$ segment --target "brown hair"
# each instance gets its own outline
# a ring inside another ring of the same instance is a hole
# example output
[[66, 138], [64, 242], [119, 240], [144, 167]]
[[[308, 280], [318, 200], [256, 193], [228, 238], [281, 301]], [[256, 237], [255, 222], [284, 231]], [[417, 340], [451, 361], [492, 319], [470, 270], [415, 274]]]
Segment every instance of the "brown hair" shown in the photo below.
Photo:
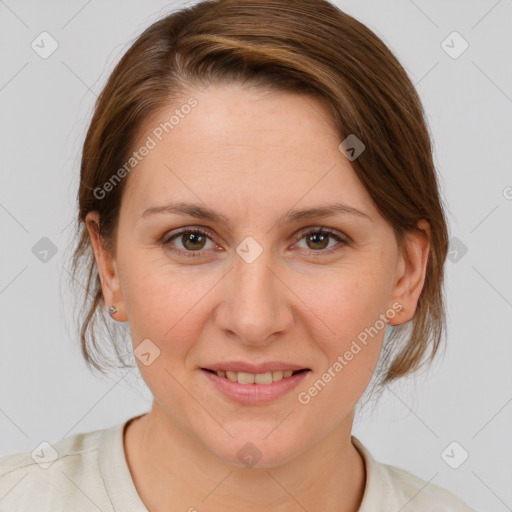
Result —
[[386, 45], [367, 27], [325, 0], [207, 0], [168, 15], [154, 23], [138, 37], [116, 66], [97, 100], [83, 148], [78, 196], [79, 208], [76, 230], [77, 241], [73, 256], [72, 276], [79, 282], [79, 272], [85, 270], [85, 310], [78, 308], [82, 352], [89, 367], [103, 372], [107, 362], [104, 347], [98, 347], [95, 324], [99, 316], [108, 331], [113, 328], [118, 332], [111, 337], [117, 360], [127, 366], [117, 343], [122, 325], [112, 321], [105, 312], [100, 281], [90, 239], [83, 219], [92, 210], [100, 214], [100, 234], [106, 247], [115, 253], [115, 238], [121, 199], [127, 178], [122, 179], [102, 199], [95, 194], [128, 159], [145, 120], [181, 97], [188, 86], [235, 82], [313, 95], [323, 101], [332, 113], [341, 140], [354, 133], [367, 147], [351, 165], [380, 212], [392, 227], [401, 251], [405, 232], [415, 229], [418, 219], [427, 219], [431, 228], [430, 243], [425, 282], [414, 317], [407, 323], [394, 327], [382, 351], [380, 363], [380, 386], [418, 370], [433, 359], [441, 343], [446, 321], [443, 303], [443, 267], [447, 252], [448, 234], [433, 161], [430, 136], [419, 97], [404, 69]]

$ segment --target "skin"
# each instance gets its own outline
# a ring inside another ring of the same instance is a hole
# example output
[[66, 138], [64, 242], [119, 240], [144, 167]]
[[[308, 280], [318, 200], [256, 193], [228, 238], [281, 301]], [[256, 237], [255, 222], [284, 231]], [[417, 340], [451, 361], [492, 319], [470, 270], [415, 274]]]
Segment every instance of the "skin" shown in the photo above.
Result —
[[[377, 364], [385, 332], [384, 328], [306, 405], [299, 403], [297, 393], [308, 389], [349, 347], [358, 334], [398, 303], [405, 309], [388, 322], [394, 326], [412, 319], [424, 281], [428, 251], [428, 224], [421, 220], [418, 231], [409, 233], [407, 253], [400, 254], [392, 229], [380, 215], [346, 157], [337, 149], [341, 141], [326, 107], [310, 96], [231, 85], [215, 85], [201, 92], [192, 90], [199, 104], [131, 171], [122, 199], [115, 256], [104, 249], [97, 232], [98, 214], [91, 211], [86, 220], [99, 269], [106, 307], [116, 304], [115, 320], [129, 322], [134, 349], [148, 337], [161, 353], [148, 367], [136, 359], [141, 373], [154, 397], [151, 411], [128, 424], [124, 439], [126, 457], [139, 495], [150, 511], [169, 509], [209, 511], [260, 510], [298, 511], [302, 510], [357, 511], [363, 496], [366, 479], [364, 461], [350, 440], [354, 410]], [[298, 388], [267, 405], [241, 405], [220, 394], [199, 368], [212, 363], [235, 359], [252, 361], [283, 360], [312, 369]], [[222, 223], [164, 212], [141, 218], [144, 209], [180, 200], [208, 207], [228, 217], [234, 227], [230, 231]], [[280, 225], [273, 220], [293, 208], [307, 208], [338, 201], [365, 212], [371, 219], [342, 213]], [[159, 242], [180, 227], [208, 227], [214, 236], [187, 244], [182, 235], [165, 246]], [[254, 238], [264, 251], [254, 262], [248, 264], [235, 250], [248, 235]], [[351, 240], [345, 245], [329, 237], [326, 242], [298, 233], [304, 227], [329, 228]], [[146, 122], [140, 133], [140, 142], [175, 111], [177, 104], [166, 107]], [[244, 467], [236, 453], [249, 441], [257, 447], [262, 457], [253, 468]], [[187, 258], [171, 251], [169, 246], [198, 256]]]

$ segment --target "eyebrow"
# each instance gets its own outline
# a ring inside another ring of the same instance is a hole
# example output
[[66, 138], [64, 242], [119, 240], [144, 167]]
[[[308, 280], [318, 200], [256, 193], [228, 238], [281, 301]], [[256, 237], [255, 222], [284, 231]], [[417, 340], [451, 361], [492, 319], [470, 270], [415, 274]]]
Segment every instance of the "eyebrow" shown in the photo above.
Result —
[[[348, 205], [340, 203], [334, 203], [306, 209], [292, 209], [274, 221], [279, 225], [289, 223], [294, 223], [309, 219], [317, 218], [321, 218], [338, 214], [342, 214], [355, 216], [366, 219], [373, 223], [372, 218], [366, 213]], [[168, 204], [160, 206], [154, 206], [147, 209], [142, 213], [141, 218], [145, 218], [151, 215], [164, 213], [169, 214], [179, 214], [186, 215], [201, 219], [223, 224], [230, 228], [232, 227], [231, 221], [225, 216], [207, 207], [201, 206], [196, 204], [180, 202], [181, 203]]]

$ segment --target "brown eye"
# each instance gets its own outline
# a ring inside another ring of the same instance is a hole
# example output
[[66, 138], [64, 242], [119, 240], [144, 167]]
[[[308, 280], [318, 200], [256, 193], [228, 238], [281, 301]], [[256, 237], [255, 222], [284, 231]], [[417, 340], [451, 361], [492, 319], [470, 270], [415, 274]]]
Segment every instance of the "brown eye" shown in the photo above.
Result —
[[203, 248], [206, 242], [206, 236], [196, 231], [192, 232], [186, 232], [181, 234], [182, 239], [184, 247], [190, 250], [195, 250]]
[[[198, 228], [193, 229], [185, 229], [166, 237], [162, 241], [162, 245], [172, 251], [179, 254], [187, 257], [191, 256], [192, 257], [201, 256], [209, 240], [214, 245], [211, 239], [212, 235], [208, 232]], [[179, 240], [178, 244], [174, 243], [175, 240]]]
[[328, 246], [330, 235], [322, 233], [313, 233], [306, 235], [306, 239], [309, 244], [309, 248], [314, 249], [324, 249]]
[[[348, 244], [348, 240], [344, 237], [337, 233], [323, 228], [309, 228], [302, 231], [299, 238], [306, 241], [306, 249], [311, 253], [329, 254], [340, 249], [344, 246]], [[333, 246], [328, 247], [331, 240], [335, 240], [338, 243]]]

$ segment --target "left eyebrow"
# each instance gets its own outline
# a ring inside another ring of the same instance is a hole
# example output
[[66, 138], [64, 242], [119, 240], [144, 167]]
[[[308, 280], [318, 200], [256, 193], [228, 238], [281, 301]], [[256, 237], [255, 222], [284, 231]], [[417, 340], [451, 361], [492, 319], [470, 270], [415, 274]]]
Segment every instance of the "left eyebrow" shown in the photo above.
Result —
[[351, 206], [340, 203], [334, 203], [323, 206], [299, 210], [291, 210], [281, 217], [276, 221], [278, 225], [285, 223], [292, 223], [314, 218], [321, 218], [338, 214], [343, 214], [357, 216], [368, 220], [373, 223], [372, 218], [366, 213]]
[[160, 213], [167, 213], [180, 215], [180, 214], [224, 224], [231, 229], [231, 222], [227, 217], [207, 207], [206, 207], [191, 203], [179, 202], [181, 203], [177, 203], [151, 207], [147, 209], [142, 213], [141, 218], [145, 218], [149, 215]]
[[[297, 210], [299, 209], [291, 210], [276, 220], [277, 225], [288, 223], [296, 223], [305, 220], [315, 218], [321, 218], [338, 214], [351, 215], [366, 219], [373, 223], [372, 218], [366, 213], [348, 205], [340, 203], [327, 204], [328, 205], [305, 209]], [[197, 204], [180, 202], [182, 203], [177, 203], [151, 207], [142, 212], [141, 219], [153, 214], [162, 213], [181, 214], [191, 216], [200, 219], [208, 220], [226, 225], [230, 229], [232, 226], [231, 221], [225, 216], [209, 208]]]

